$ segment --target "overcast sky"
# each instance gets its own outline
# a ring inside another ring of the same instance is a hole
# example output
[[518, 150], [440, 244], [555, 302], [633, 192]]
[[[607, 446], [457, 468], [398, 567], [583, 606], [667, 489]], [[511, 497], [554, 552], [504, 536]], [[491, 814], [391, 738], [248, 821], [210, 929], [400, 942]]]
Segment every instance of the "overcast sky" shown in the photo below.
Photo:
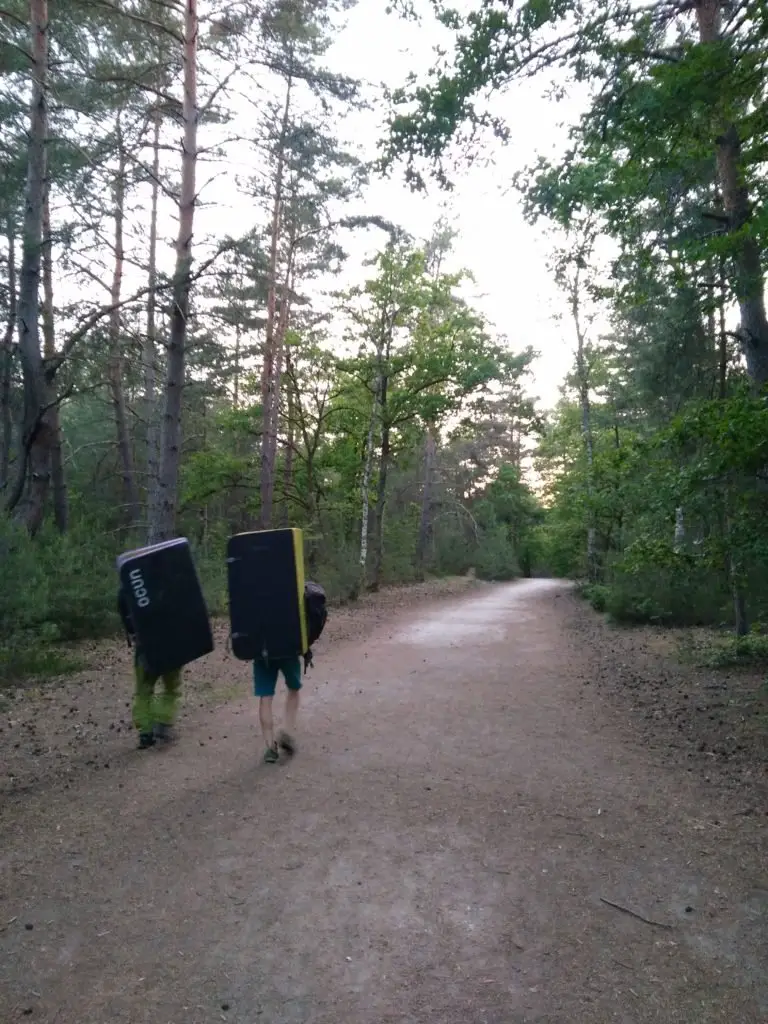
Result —
[[[569, 323], [554, 323], [553, 315], [562, 305], [545, 263], [552, 242], [523, 220], [520, 199], [509, 186], [514, 172], [532, 163], [538, 154], [548, 154], [565, 147], [567, 123], [576, 121], [582, 105], [573, 99], [558, 103], [543, 97], [547, 82], [517, 84], [496, 99], [495, 109], [503, 114], [512, 132], [508, 146], [492, 145], [493, 165], [478, 164], [459, 176], [452, 194], [440, 193], [435, 185], [428, 196], [411, 194], [404, 184], [400, 168], [390, 180], [371, 183], [368, 196], [371, 207], [402, 223], [413, 235], [424, 238], [445, 206], [459, 233], [455, 243], [457, 262], [471, 270], [476, 279], [475, 294], [479, 306], [516, 349], [530, 344], [542, 354], [536, 365], [536, 389], [547, 406], [558, 400], [557, 388], [569, 367], [573, 342]], [[428, 3], [418, 5], [426, 14], [420, 26], [387, 14], [384, 0], [361, 0], [347, 17], [347, 26], [329, 54], [329, 66], [366, 81], [394, 86], [403, 84], [410, 70], [423, 75], [433, 63], [433, 47], [448, 38], [430, 15]], [[356, 117], [355, 134], [373, 149], [382, 132], [369, 112]]]
[[[485, 159], [456, 177], [456, 188], [444, 194], [434, 185], [427, 196], [413, 193], [404, 185], [403, 168], [396, 168], [389, 180], [373, 179], [366, 194], [362, 212], [381, 215], [401, 225], [417, 239], [426, 238], [442, 212], [459, 232], [455, 244], [454, 265], [468, 268], [477, 280], [468, 295], [517, 350], [530, 344], [541, 353], [535, 367], [534, 391], [547, 407], [558, 401], [558, 386], [571, 364], [573, 344], [572, 329], [566, 318], [559, 324], [552, 317], [563, 306], [546, 265], [552, 241], [543, 236], [543, 229], [525, 224], [518, 195], [510, 188], [513, 172], [533, 163], [537, 156], [565, 148], [566, 126], [577, 119], [582, 104], [573, 98], [557, 103], [544, 97], [547, 81], [515, 85], [494, 99], [494, 111], [503, 115], [512, 132], [509, 145], [492, 144], [490, 166]], [[361, 0], [346, 16], [346, 24], [324, 62], [335, 72], [347, 74], [377, 88], [383, 83], [393, 88], [404, 83], [410, 71], [425, 75], [434, 62], [433, 47], [451, 40], [431, 15], [428, 0], [416, 0], [425, 17], [418, 25], [386, 13], [387, 0]], [[229, 232], [236, 236], [245, 228], [242, 201], [218, 179], [211, 187], [217, 198], [211, 207], [199, 211], [200, 234]], [[366, 158], [375, 158], [377, 141], [382, 137], [384, 110], [356, 112], [345, 118], [341, 129], [347, 140], [359, 143]], [[385, 237], [377, 232], [359, 232], [342, 238], [351, 257], [337, 288], [365, 278], [363, 259], [381, 245]], [[245, 172], [234, 154], [228, 170]], [[205, 189], [203, 200], [213, 198], [211, 190]]]

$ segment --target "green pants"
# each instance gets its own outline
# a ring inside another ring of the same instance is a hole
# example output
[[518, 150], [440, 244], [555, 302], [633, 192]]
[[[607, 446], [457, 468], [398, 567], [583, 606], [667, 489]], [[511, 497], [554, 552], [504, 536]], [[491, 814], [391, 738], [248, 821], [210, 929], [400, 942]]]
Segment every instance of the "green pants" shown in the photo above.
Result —
[[[155, 724], [172, 725], [175, 719], [181, 695], [181, 669], [177, 669], [158, 676], [148, 673], [138, 659], [135, 662], [135, 691], [133, 705], [133, 719], [135, 727], [141, 732], [151, 732]], [[162, 691], [155, 692], [156, 685], [161, 678], [163, 683]]]

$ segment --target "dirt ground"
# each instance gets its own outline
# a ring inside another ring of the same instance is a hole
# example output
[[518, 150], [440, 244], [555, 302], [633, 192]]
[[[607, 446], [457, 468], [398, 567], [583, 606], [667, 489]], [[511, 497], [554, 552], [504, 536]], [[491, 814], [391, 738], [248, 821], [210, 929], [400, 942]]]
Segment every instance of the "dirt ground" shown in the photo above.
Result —
[[227, 656], [220, 634], [218, 652], [189, 669], [181, 739], [170, 749], [136, 752], [129, 724], [130, 656], [119, 644], [92, 649], [90, 670], [64, 681], [8, 694], [2, 720], [3, 763], [0, 784], [0, 1020], [82, 1024], [204, 1024], [220, 1020], [241, 1024], [554, 1024], [768, 1022], [768, 891], [764, 735], [745, 711], [761, 710], [744, 681], [735, 699], [719, 674], [676, 665], [653, 631], [612, 631], [561, 583], [533, 579], [499, 587], [456, 581], [379, 595], [353, 610], [335, 611], [306, 682], [299, 756], [277, 766], [261, 765], [255, 701], [248, 697], [248, 667]]
[[588, 666], [579, 677], [583, 685], [593, 685], [629, 723], [631, 734], [642, 739], [670, 765], [697, 774], [708, 786], [730, 791], [744, 814], [768, 816], [768, 680], [765, 670], [743, 667], [724, 669], [704, 668], [691, 664], [687, 650], [697, 631], [648, 627], [628, 628], [609, 625], [603, 617], [595, 615], [586, 603], [574, 600], [569, 624], [581, 644], [591, 652]]

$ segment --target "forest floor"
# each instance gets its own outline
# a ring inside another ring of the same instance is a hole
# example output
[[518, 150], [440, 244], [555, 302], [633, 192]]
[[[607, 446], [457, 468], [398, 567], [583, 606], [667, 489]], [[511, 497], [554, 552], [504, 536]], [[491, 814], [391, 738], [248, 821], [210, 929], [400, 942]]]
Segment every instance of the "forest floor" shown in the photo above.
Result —
[[768, 705], [760, 675], [698, 668], [675, 659], [675, 634], [611, 628], [564, 584], [540, 579], [496, 586], [456, 580], [385, 592], [333, 615], [306, 680], [299, 755], [276, 766], [264, 765], [247, 666], [228, 656], [220, 627], [217, 651], [185, 672], [186, 699], [178, 743], [165, 750], [135, 751], [129, 715], [131, 655], [120, 643], [93, 645], [87, 671], [61, 680], [2, 692], [0, 793], [0, 1020], [76, 1024], [257, 1024], [548, 1024], [768, 1022], [768, 875], [766, 858]]

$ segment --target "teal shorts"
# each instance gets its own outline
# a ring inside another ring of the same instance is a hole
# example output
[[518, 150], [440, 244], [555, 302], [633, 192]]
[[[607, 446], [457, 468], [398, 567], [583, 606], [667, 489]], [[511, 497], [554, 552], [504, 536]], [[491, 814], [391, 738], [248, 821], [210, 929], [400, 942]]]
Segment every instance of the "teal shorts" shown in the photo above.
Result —
[[253, 661], [253, 674], [254, 694], [258, 697], [273, 697], [275, 693], [278, 675], [282, 671], [288, 690], [298, 691], [302, 688], [300, 660], [298, 656], [265, 660], [259, 659]]

